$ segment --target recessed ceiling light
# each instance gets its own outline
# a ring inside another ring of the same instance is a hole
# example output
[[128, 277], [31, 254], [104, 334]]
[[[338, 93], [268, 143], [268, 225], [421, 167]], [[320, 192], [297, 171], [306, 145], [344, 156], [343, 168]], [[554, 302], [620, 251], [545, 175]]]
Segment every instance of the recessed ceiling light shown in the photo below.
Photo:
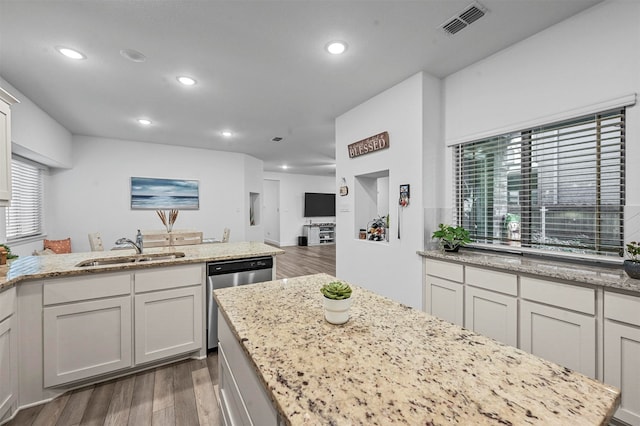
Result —
[[347, 45], [345, 42], [341, 41], [333, 41], [329, 43], [328, 43], [325, 48], [330, 54], [337, 55], [343, 54], [346, 50], [347, 49]]
[[225, 137], [230, 137], [234, 134], [230, 131], [226, 130], [221, 132], [221, 135]]
[[284, 170], [288, 169], [288, 166], [287, 165], [283, 165], [280, 167]]
[[144, 126], [148, 126], [152, 124], [152, 121], [148, 119], [142, 118], [140, 118], [136, 121], [140, 124]]
[[60, 53], [66, 57], [73, 59], [79, 60], [82, 59], [86, 59], [86, 56], [80, 52], [76, 50], [65, 47], [59, 46], [57, 46], [56, 49]]
[[190, 77], [186, 76], [179, 76], [175, 78], [177, 79], [177, 81], [186, 86], [191, 86], [196, 84], [196, 80]]
[[124, 50], [120, 50], [120, 55], [129, 60], [134, 62], [141, 63], [146, 61], [146, 56], [142, 53], [136, 50], [132, 49], [122, 49]]

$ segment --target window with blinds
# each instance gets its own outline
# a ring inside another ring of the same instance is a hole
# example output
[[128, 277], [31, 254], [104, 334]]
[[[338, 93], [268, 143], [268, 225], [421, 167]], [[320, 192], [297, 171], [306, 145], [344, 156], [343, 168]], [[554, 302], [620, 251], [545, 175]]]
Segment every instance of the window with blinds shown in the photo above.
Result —
[[43, 199], [43, 169], [35, 164], [13, 157], [12, 162], [12, 199], [9, 207], [6, 208], [6, 236], [7, 240], [13, 240], [41, 235], [43, 232], [42, 221]]
[[455, 221], [470, 231], [475, 242], [584, 254], [621, 256], [623, 248], [623, 209], [625, 202], [625, 109], [618, 109], [592, 115], [502, 135], [454, 147], [455, 175]]

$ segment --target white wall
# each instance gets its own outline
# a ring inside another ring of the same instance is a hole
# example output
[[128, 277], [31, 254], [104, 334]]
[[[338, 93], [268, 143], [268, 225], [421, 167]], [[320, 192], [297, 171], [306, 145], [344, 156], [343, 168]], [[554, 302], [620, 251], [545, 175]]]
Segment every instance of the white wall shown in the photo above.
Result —
[[[256, 189], [261, 193], [262, 162], [241, 154], [84, 136], [73, 136], [73, 168], [68, 170], [52, 170], [46, 201], [46, 217], [48, 238], [53, 239], [71, 237], [73, 251], [89, 251], [89, 246], [87, 234], [91, 232], [101, 232], [106, 247], [110, 247], [117, 238], [125, 236], [133, 239], [137, 229], [163, 229], [162, 225], [154, 210], [130, 210], [130, 176], [190, 179], [199, 180], [200, 210], [181, 210], [174, 228], [203, 230], [205, 237], [221, 238], [224, 227], [231, 228], [231, 241], [247, 240], [248, 208], [248, 191]], [[260, 176], [260, 188], [245, 188], [246, 175]]]
[[[245, 226], [244, 241], [264, 241], [264, 230], [262, 214], [262, 197], [264, 197], [263, 184], [263, 165], [262, 161], [250, 156], [244, 155], [244, 182], [245, 200], [243, 213]], [[250, 193], [258, 194], [258, 198], [255, 206], [255, 224], [251, 226], [250, 221], [249, 207], [250, 205]], [[228, 181], [231, 186], [233, 186], [233, 181]]]
[[[445, 114], [445, 138], [447, 143], [461, 142], [520, 128], [524, 124], [543, 122], [626, 95], [640, 92], [640, 1], [614, 0], [601, 3], [571, 18], [446, 78], [444, 82]], [[640, 138], [640, 105], [627, 109], [626, 138], [627, 182], [625, 221], [625, 240], [640, 239], [640, 193], [636, 186], [640, 179]], [[451, 169], [449, 168], [444, 194], [451, 194]], [[443, 207], [451, 207], [451, 197], [445, 197]], [[451, 154], [449, 149], [447, 155], [449, 160]]]
[[72, 141], [71, 133], [5, 80], [0, 77], [0, 86], [17, 98], [21, 102], [12, 106], [12, 150], [14, 154], [18, 154], [51, 167], [71, 167], [72, 157], [71, 151]]
[[264, 186], [263, 211], [264, 240], [268, 243], [278, 245], [280, 244], [280, 181], [271, 179], [264, 179]]
[[[423, 230], [424, 204], [423, 153], [427, 146], [441, 144], [439, 115], [440, 81], [424, 73], [419, 73], [351, 110], [336, 119], [336, 177], [339, 182], [344, 177], [350, 190], [349, 195], [337, 199], [337, 276], [405, 304], [418, 308], [422, 306], [422, 258], [415, 253], [424, 246]], [[389, 206], [387, 210], [391, 214], [389, 243], [357, 240], [358, 229], [366, 224], [356, 226], [354, 214], [355, 207], [354, 176], [364, 175], [389, 169]], [[348, 157], [347, 145], [385, 131], [389, 133], [389, 148], [352, 159]], [[411, 185], [411, 203], [402, 213], [402, 234], [398, 240], [398, 210], [399, 188], [402, 183]], [[424, 117], [429, 113], [435, 113], [434, 117]]]
[[[309, 218], [304, 218], [304, 192], [332, 193], [337, 193], [337, 188], [336, 179], [332, 176], [320, 176], [284, 173], [265, 172], [263, 178], [280, 182], [280, 217], [279, 221], [280, 233], [277, 244], [281, 246], [288, 246], [297, 245], [298, 241], [298, 236], [302, 236], [302, 230], [304, 223], [309, 223]], [[312, 222], [335, 222], [335, 217], [319, 217], [317, 218], [312, 218]], [[340, 234], [341, 230], [337, 228], [335, 233]], [[337, 210], [339, 199], [336, 203]], [[273, 236], [272, 240], [277, 239]]]

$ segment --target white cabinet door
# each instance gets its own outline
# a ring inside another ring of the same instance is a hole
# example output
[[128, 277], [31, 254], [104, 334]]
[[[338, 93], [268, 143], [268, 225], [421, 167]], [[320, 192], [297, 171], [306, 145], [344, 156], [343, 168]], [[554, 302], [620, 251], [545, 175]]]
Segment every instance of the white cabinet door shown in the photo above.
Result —
[[11, 411], [16, 410], [17, 378], [18, 365], [17, 364], [17, 336], [15, 328], [15, 315], [12, 315], [0, 322], [0, 420]]
[[594, 378], [596, 377], [596, 320], [593, 316], [522, 300], [521, 305], [520, 329], [521, 349], [540, 357], [551, 361]]
[[303, 235], [307, 236], [308, 239], [307, 244], [310, 245], [319, 245], [320, 243], [320, 228], [317, 226], [304, 225]]
[[604, 329], [604, 382], [617, 387], [622, 390], [621, 404], [615, 415], [616, 418], [632, 425], [640, 425], [640, 328], [607, 320], [605, 320]]
[[279, 424], [277, 412], [264, 386], [258, 377], [252, 365], [229, 326], [221, 312], [218, 312], [219, 355], [218, 359], [219, 373], [219, 392], [222, 416], [226, 425], [258, 425], [262, 426], [271, 425], [275, 426]]
[[139, 364], [161, 359], [167, 357], [201, 349], [203, 331], [202, 286], [196, 286], [139, 294], [135, 295], [135, 363]]
[[44, 357], [44, 386], [49, 387], [98, 375], [132, 366], [131, 330], [132, 326], [131, 307], [131, 296], [119, 297], [46, 307], [43, 311]]
[[470, 286], [467, 286], [465, 297], [465, 327], [480, 334], [487, 336], [506, 344], [516, 347], [518, 330], [517, 323], [517, 298]]
[[464, 311], [464, 284], [448, 281], [440, 278], [427, 275], [426, 280], [426, 311], [432, 315], [450, 322], [463, 327]]

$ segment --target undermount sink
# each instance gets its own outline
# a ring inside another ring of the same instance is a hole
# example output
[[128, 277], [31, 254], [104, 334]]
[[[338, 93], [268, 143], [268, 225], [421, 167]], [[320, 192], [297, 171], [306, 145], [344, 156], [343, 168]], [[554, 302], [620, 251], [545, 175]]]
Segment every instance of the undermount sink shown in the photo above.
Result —
[[136, 263], [154, 261], [167, 260], [171, 260], [185, 257], [185, 253], [179, 252], [168, 254], [161, 253], [136, 255], [121, 257], [108, 258], [88, 259], [77, 264], [76, 267], [86, 267], [99, 266], [112, 265]]

